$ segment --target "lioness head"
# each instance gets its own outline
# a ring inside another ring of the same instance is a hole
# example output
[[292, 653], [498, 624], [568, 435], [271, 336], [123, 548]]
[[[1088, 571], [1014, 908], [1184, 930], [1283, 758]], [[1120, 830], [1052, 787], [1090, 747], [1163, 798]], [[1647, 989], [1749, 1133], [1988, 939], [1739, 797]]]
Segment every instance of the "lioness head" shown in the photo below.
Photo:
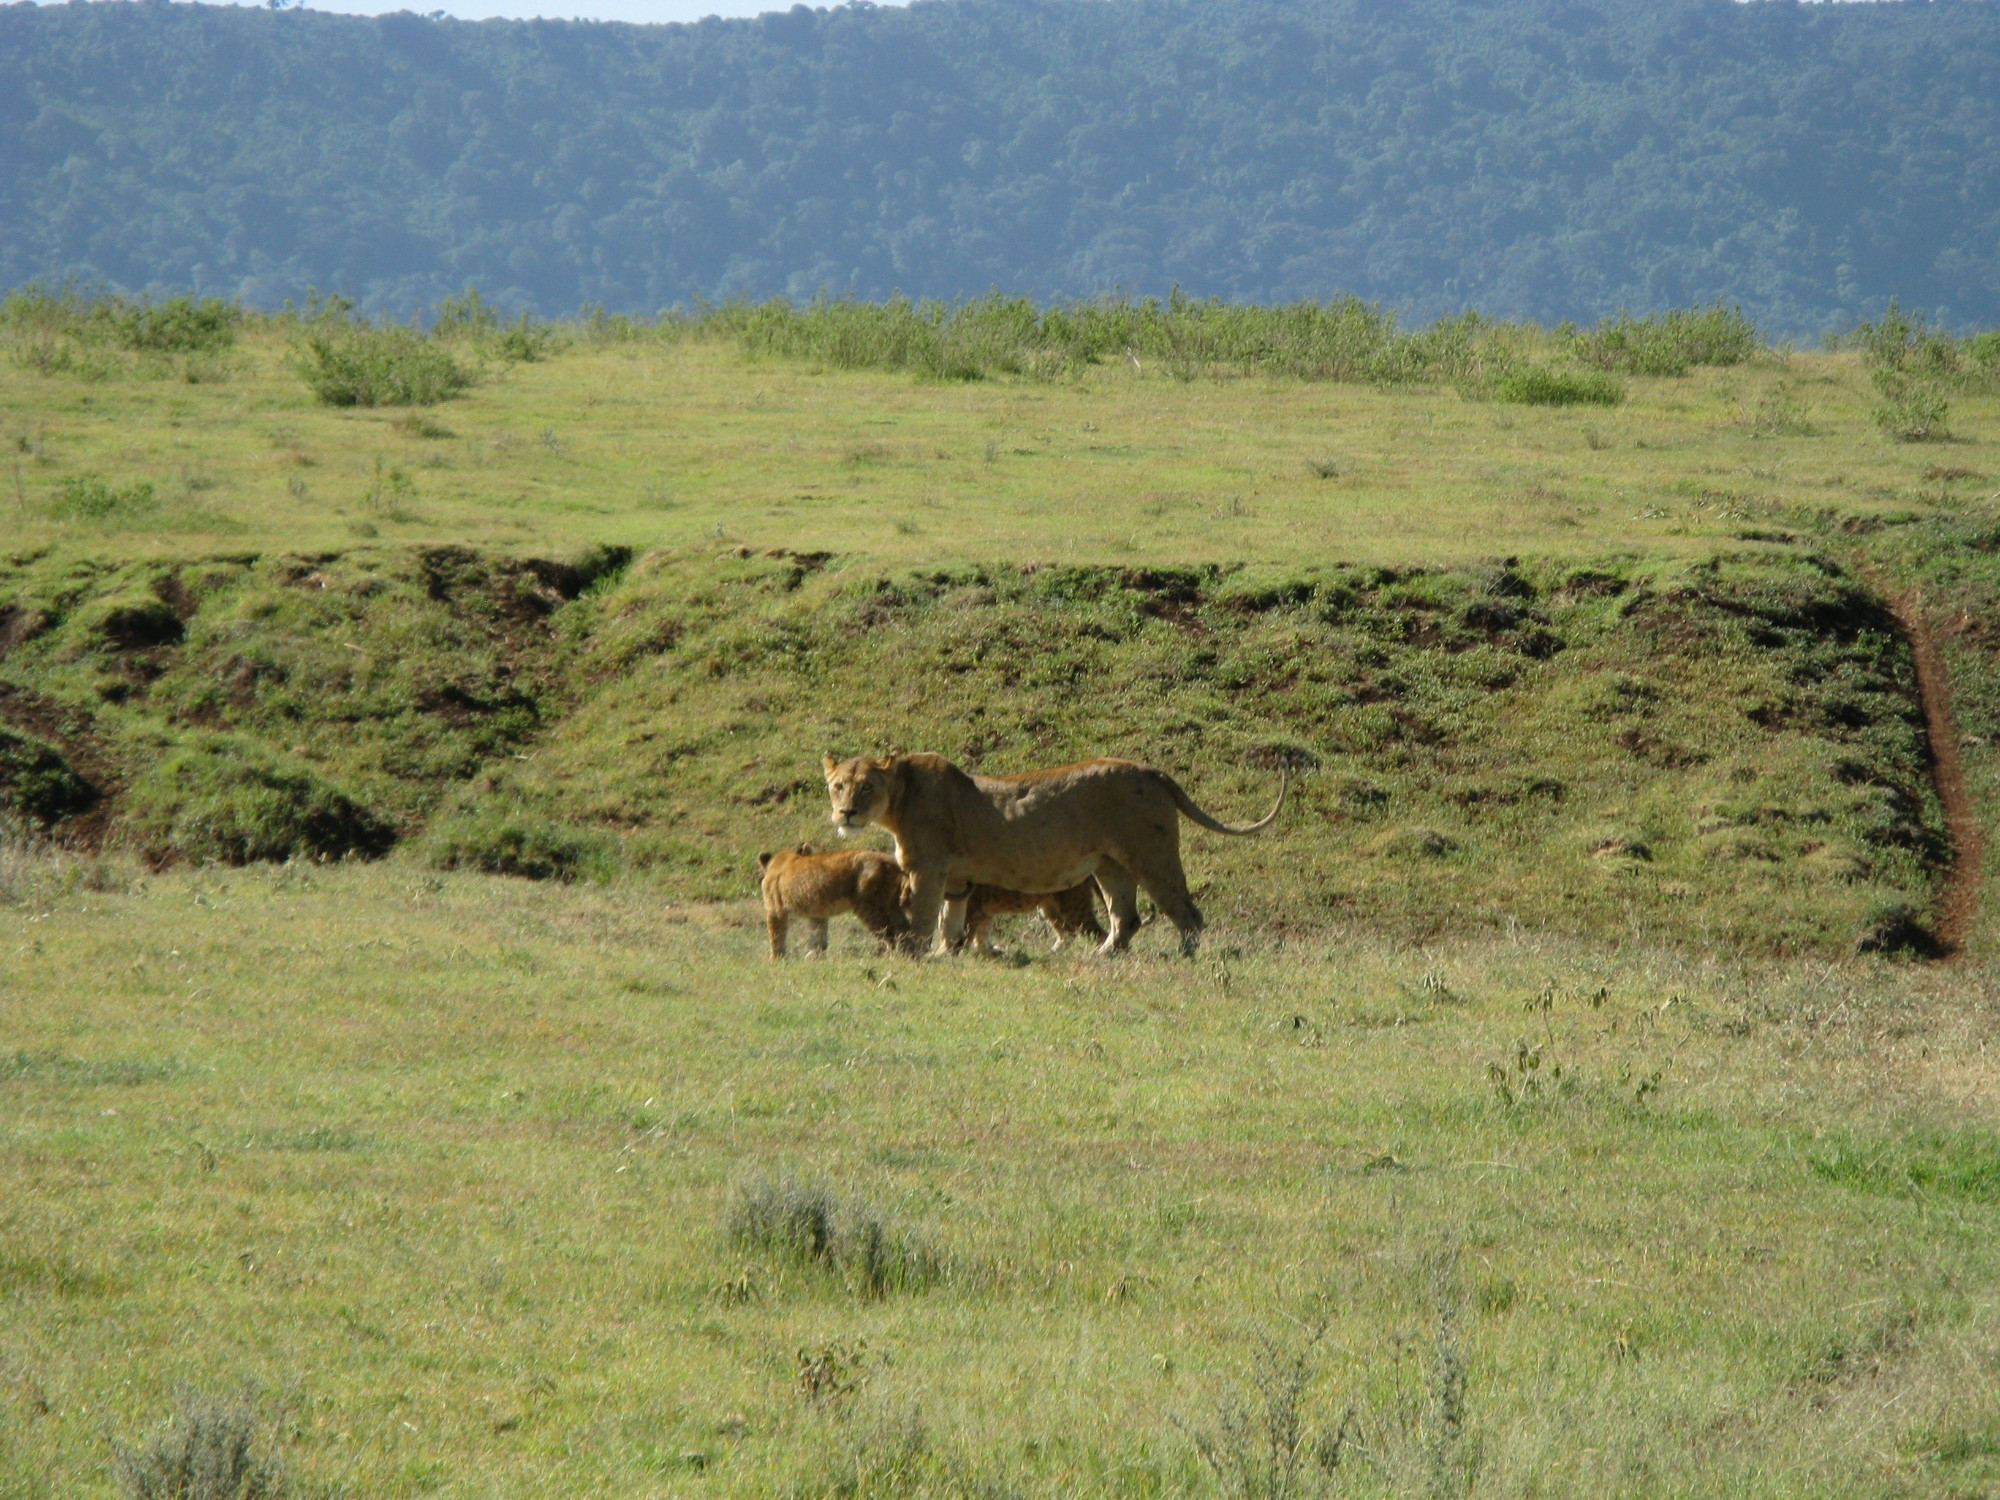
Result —
[[837, 830], [844, 834], [858, 830], [877, 820], [889, 797], [892, 764], [888, 759], [860, 757], [837, 763], [831, 755], [824, 755], [823, 764], [831, 805], [831, 818]]

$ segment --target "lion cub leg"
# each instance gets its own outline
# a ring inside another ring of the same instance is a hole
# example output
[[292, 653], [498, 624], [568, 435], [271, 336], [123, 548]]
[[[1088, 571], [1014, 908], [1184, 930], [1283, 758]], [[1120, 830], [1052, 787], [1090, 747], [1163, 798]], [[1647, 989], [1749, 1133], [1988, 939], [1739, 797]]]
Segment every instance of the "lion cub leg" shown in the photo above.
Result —
[[775, 960], [785, 958], [787, 949], [788, 914], [781, 906], [767, 905], [767, 923], [770, 947], [770, 957]]
[[1111, 921], [1110, 933], [1097, 951], [1107, 955], [1124, 950], [1141, 925], [1137, 907], [1138, 882], [1125, 867], [1109, 859], [1100, 862], [1097, 872], [1097, 881], [1105, 898]]
[[1101, 940], [1106, 934], [1096, 915], [1096, 884], [1088, 879], [1070, 889], [1042, 897], [1037, 906], [1054, 933], [1053, 951], [1060, 951], [1070, 938], [1086, 938], [1093, 941]]
[[828, 951], [829, 919], [825, 917], [803, 917], [805, 932], [805, 955], [809, 958], [824, 957]]

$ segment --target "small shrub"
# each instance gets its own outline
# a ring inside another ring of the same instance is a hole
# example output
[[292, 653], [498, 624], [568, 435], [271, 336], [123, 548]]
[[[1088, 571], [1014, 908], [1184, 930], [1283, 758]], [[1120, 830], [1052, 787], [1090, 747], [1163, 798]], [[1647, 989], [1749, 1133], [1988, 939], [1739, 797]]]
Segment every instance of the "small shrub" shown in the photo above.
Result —
[[177, 860], [239, 864], [296, 858], [323, 859], [384, 854], [396, 839], [393, 827], [307, 769], [285, 764], [267, 752], [240, 741], [216, 736], [169, 753], [133, 784], [127, 800], [127, 824], [140, 850], [155, 864]]
[[560, 335], [552, 325], [535, 322], [529, 313], [524, 311], [517, 322], [501, 332], [494, 346], [500, 357], [512, 363], [537, 361], [556, 351]]
[[1336, 1423], [1314, 1422], [1311, 1395], [1326, 1325], [1322, 1321], [1293, 1349], [1268, 1336], [1260, 1338], [1253, 1358], [1247, 1394], [1239, 1390], [1216, 1398], [1214, 1425], [1202, 1428], [1183, 1426], [1222, 1494], [1236, 1500], [1282, 1500], [1328, 1492], [1355, 1435], [1356, 1409], [1349, 1404]]
[[733, 1244], [835, 1274], [861, 1295], [878, 1298], [892, 1291], [915, 1291], [941, 1278], [943, 1267], [938, 1256], [925, 1247], [892, 1231], [873, 1207], [859, 1200], [842, 1198], [823, 1183], [788, 1175], [740, 1183], [733, 1189], [725, 1217], [725, 1230]]
[[1877, 371], [1876, 382], [1886, 401], [1871, 413], [1877, 425], [1894, 440], [1900, 442], [1940, 441], [1949, 438], [1949, 405], [1942, 387], [1933, 380], [1913, 379], [1887, 371]]
[[258, 1454], [259, 1418], [248, 1397], [215, 1400], [182, 1393], [171, 1429], [140, 1450], [113, 1445], [119, 1477], [130, 1500], [279, 1500], [291, 1490], [281, 1465]]
[[1856, 951], [1891, 956], [1936, 957], [1942, 951], [1939, 942], [1920, 911], [1905, 899], [1892, 897], [1874, 901], [1865, 913], [1855, 940]]
[[61, 754], [41, 740], [0, 727], [0, 811], [11, 812], [29, 823], [45, 829], [57, 821], [88, 809], [98, 801], [98, 793], [74, 771]]
[[470, 375], [444, 346], [413, 329], [394, 324], [374, 325], [339, 316], [319, 318], [308, 327], [292, 353], [292, 363], [320, 404], [333, 406], [434, 405], [455, 395], [471, 383]]
[[1706, 309], [1675, 309], [1637, 319], [1623, 312], [1573, 341], [1578, 357], [1600, 369], [1647, 376], [1681, 376], [1696, 366], [1728, 366], [1742, 363], [1753, 355], [1761, 343], [1754, 324], [1737, 309], [1716, 305]]
[[158, 509], [154, 486], [150, 482], [136, 481], [122, 486], [114, 485], [95, 475], [77, 475], [63, 479], [58, 496], [49, 506], [50, 514], [59, 519], [87, 520], [103, 523], [121, 522], [151, 515]]
[[1764, 394], [1753, 412], [1745, 417], [1743, 424], [1755, 437], [1809, 437], [1818, 435], [1806, 405], [1791, 393], [1782, 391]]
[[508, 814], [479, 812], [443, 818], [434, 824], [425, 847], [430, 867], [443, 870], [465, 869], [537, 880], [609, 879], [618, 866], [616, 841], [603, 833]]
[[497, 312], [483, 300], [476, 287], [469, 285], [460, 297], [446, 296], [440, 305], [432, 330], [433, 336], [446, 337], [464, 334], [478, 337], [491, 334], [498, 326]]
[[1614, 375], [1602, 372], [1570, 372], [1531, 367], [1502, 376], [1494, 385], [1494, 393], [1501, 400], [1516, 404], [1552, 406], [1582, 405], [1615, 406], [1624, 400], [1624, 386]]
[[160, 353], [209, 353], [231, 347], [243, 314], [240, 308], [215, 297], [198, 300], [183, 294], [159, 303], [110, 299], [105, 314], [114, 329], [117, 342], [130, 350]]

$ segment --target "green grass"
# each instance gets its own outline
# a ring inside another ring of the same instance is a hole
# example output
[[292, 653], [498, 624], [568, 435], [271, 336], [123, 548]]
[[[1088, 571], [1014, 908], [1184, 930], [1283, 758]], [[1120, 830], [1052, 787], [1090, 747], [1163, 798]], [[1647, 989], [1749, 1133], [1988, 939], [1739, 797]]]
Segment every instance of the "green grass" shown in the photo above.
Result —
[[[172, 1415], [176, 1391], [255, 1392], [289, 1472], [344, 1494], [834, 1493], [1209, 1494], [1195, 1435], [1221, 1440], [1227, 1406], [1265, 1409], [1268, 1347], [1306, 1362], [1296, 1415], [1314, 1433], [1354, 1424], [1338, 1484], [1353, 1494], [1427, 1492], [1439, 1461], [1464, 1464], [1477, 1493], [1885, 1494], [1972, 1491], [1995, 1480], [1992, 1449], [2000, 1327], [1978, 1290], [2000, 1272], [1991, 1178], [1989, 971], [1743, 965], [1641, 944], [1593, 953], [1531, 935], [1401, 950], [1354, 925], [1302, 939], [1240, 929], [1202, 961], [883, 964], [844, 928], [824, 964], [768, 964], [750, 902], [668, 909], [638, 893], [418, 873], [392, 865], [159, 876], [132, 891], [35, 902], [11, 982], [71, 1003], [9, 1012], [10, 1064], [0, 1074], [8, 1399], [0, 1405], [0, 1483], [19, 1496], [117, 1493], [107, 1432], [134, 1448]], [[826, 1206], [829, 1225], [868, 1225], [922, 1273], [870, 1279], [862, 1253], [759, 1231], [745, 1204]], [[1532, 1092], [1495, 1087], [1525, 1046], [1554, 1083]], [[1441, 1455], [1439, 1390], [1461, 1383], [1461, 1432]]]
[[[1990, 916], [1952, 964], [1921, 962], [1951, 856], [1892, 592], [1930, 621], [1948, 667], [1971, 802], [1990, 831], [2000, 798], [2000, 410], [1981, 344], [1889, 319], [1842, 352], [1752, 350], [1721, 309], [1551, 332], [1466, 320], [1405, 332], [1361, 305], [722, 309], [698, 321], [504, 326], [470, 293], [427, 334], [481, 378], [423, 410], [322, 406], [290, 361], [308, 321], [231, 317], [207, 343], [140, 338], [147, 318], [61, 293], [0, 309], [0, 433], [11, 463], [0, 609], [0, 1498], [122, 1494], [249, 1434], [260, 1482], [311, 1495], [1974, 1495], [2000, 1485], [1994, 1091]], [[884, 960], [845, 922], [825, 963], [765, 961], [754, 855], [826, 831], [818, 755], [900, 747], [1002, 771], [1112, 751], [1164, 764], [1225, 819], [1267, 807], [1274, 751], [1308, 767], [1275, 838], [1185, 840], [1210, 933], [1193, 964], [1149, 930], [1121, 962], [1045, 953], [1017, 924], [1012, 962]], [[1949, 390], [1951, 440], [1909, 444], [1877, 425], [1877, 371]], [[1521, 404], [1502, 385], [1527, 370], [1618, 387], [1615, 406]]]

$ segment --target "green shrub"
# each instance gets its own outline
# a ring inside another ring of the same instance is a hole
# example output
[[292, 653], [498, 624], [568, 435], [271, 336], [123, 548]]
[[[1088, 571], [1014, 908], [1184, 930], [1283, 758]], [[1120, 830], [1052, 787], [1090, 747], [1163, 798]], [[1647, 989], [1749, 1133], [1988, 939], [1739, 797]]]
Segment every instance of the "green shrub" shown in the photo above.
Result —
[[411, 328], [391, 324], [375, 325], [338, 316], [320, 318], [307, 327], [292, 353], [292, 363], [320, 404], [334, 406], [433, 405], [452, 397], [471, 383], [470, 375], [446, 347]]
[[1585, 405], [1614, 406], [1624, 399], [1624, 386], [1614, 375], [1602, 372], [1570, 372], [1531, 367], [1502, 376], [1494, 385], [1494, 393], [1499, 399], [1513, 403], [1544, 406]]
[[434, 336], [445, 337], [464, 334], [479, 337], [490, 335], [498, 325], [498, 315], [490, 305], [484, 302], [476, 287], [469, 285], [460, 297], [444, 297], [431, 330]]
[[107, 293], [92, 293], [67, 283], [57, 290], [35, 285], [9, 293], [0, 303], [0, 330], [43, 339], [66, 339], [82, 345], [109, 346], [136, 352], [188, 354], [219, 351], [232, 345], [244, 314], [240, 307], [217, 298], [196, 299], [184, 294], [159, 302]]
[[118, 1473], [129, 1500], [279, 1500], [291, 1490], [281, 1466], [257, 1454], [259, 1419], [249, 1399], [213, 1400], [182, 1393], [171, 1430], [138, 1451], [114, 1444]]
[[535, 321], [529, 313], [524, 311], [518, 320], [500, 333], [495, 343], [495, 349], [501, 358], [514, 363], [537, 361], [556, 351], [559, 343], [559, 331], [552, 325]]
[[1725, 366], [1743, 363], [1755, 353], [1761, 343], [1754, 324], [1737, 309], [1716, 305], [1706, 309], [1674, 309], [1636, 319], [1624, 312], [1573, 340], [1578, 357], [1599, 369], [1648, 376], [1680, 376], [1697, 366]]
[[59, 495], [48, 507], [55, 518], [110, 522], [128, 520], [152, 514], [158, 508], [154, 487], [150, 482], [137, 481], [121, 486], [115, 486], [93, 474], [66, 477], [61, 483]]
[[913, 1291], [938, 1280], [943, 1270], [939, 1256], [907, 1237], [892, 1232], [878, 1213], [865, 1202], [839, 1196], [823, 1183], [787, 1175], [739, 1183], [733, 1188], [725, 1219], [726, 1232], [733, 1244], [831, 1272], [863, 1295], [877, 1298], [893, 1290]]
[[603, 831], [583, 829], [505, 813], [477, 812], [440, 818], [431, 828], [425, 847], [427, 860], [434, 869], [461, 869], [540, 880], [609, 879], [619, 864], [616, 840]]
[[115, 331], [116, 340], [127, 349], [160, 353], [216, 352], [232, 345], [243, 314], [241, 308], [216, 298], [197, 300], [184, 294], [159, 303], [111, 299], [105, 314]]
[[1885, 399], [1872, 413], [1875, 423], [1892, 439], [1899, 442], [1939, 441], [1949, 437], [1949, 405], [1943, 388], [1933, 379], [1912, 378], [1887, 369], [1875, 371], [1876, 384]]
[[395, 841], [395, 831], [381, 818], [305, 768], [292, 765], [244, 740], [214, 736], [169, 752], [133, 784], [127, 799], [127, 826], [141, 853], [157, 864], [176, 860], [236, 864], [297, 858], [320, 859], [384, 854]]
[[72, 769], [63, 756], [53, 747], [36, 738], [0, 726], [0, 808], [43, 828], [95, 805], [99, 794]]

